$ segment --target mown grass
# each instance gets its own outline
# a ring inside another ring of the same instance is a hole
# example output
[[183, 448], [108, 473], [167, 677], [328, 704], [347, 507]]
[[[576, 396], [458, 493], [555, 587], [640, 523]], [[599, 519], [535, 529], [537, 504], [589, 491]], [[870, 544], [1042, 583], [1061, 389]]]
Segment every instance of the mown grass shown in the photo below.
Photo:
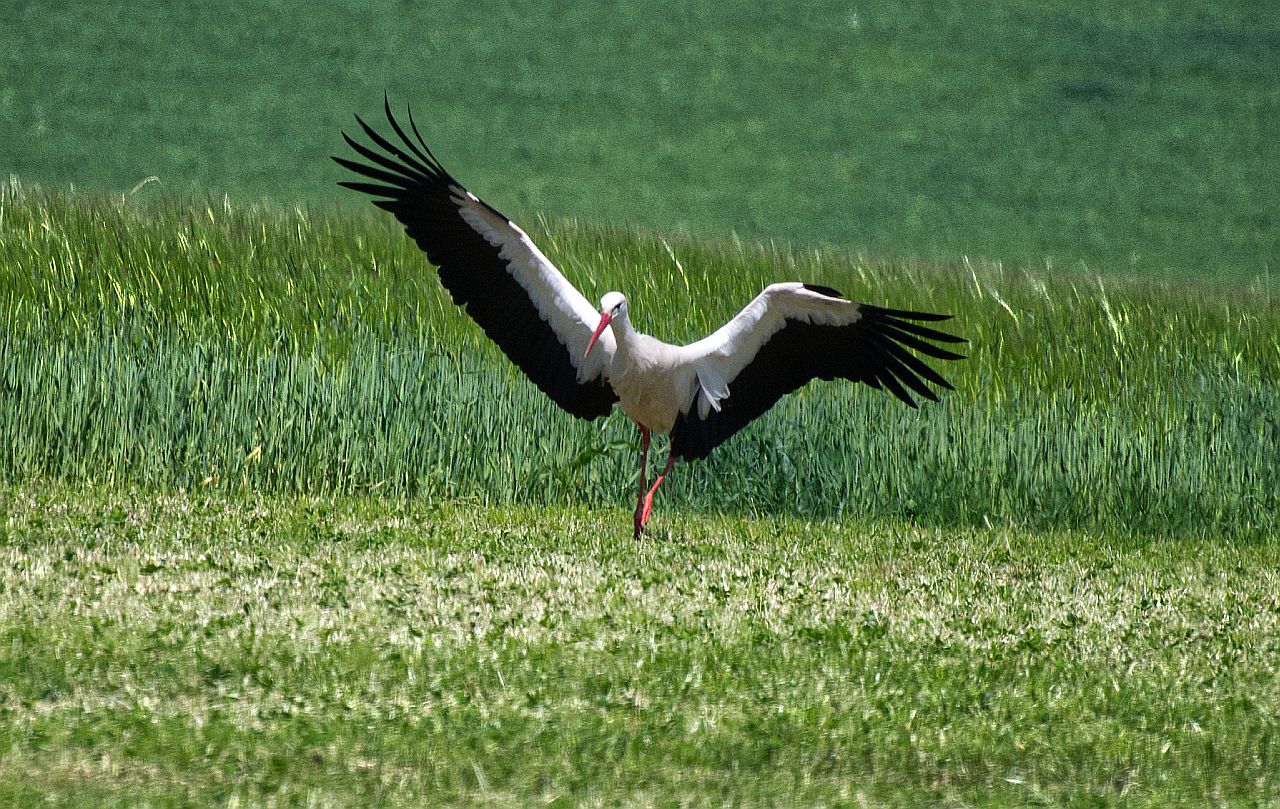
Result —
[[[141, 206], [117, 200], [9, 188], [0, 204], [0, 289], [6, 350], [0, 360], [0, 474], [9, 480], [48, 477], [172, 487], [464, 497], [491, 503], [622, 504], [632, 487], [634, 431], [622, 416], [587, 425], [561, 414], [515, 371], [450, 302], [415, 247], [386, 220], [319, 210], [282, 211], [173, 201]], [[746, 513], [907, 518], [935, 524], [985, 524], [1258, 536], [1275, 532], [1280, 506], [1280, 391], [1280, 311], [1269, 283], [1233, 288], [1128, 282], [977, 264], [878, 263], [834, 251], [801, 253], [734, 242], [673, 241], [632, 229], [543, 222], [536, 237], [591, 298], [613, 287], [629, 292], [638, 325], [672, 341], [701, 337], [774, 279], [795, 278], [834, 285], [858, 300], [958, 314], [952, 326], [971, 340], [969, 359], [945, 369], [958, 388], [939, 405], [911, 411], [866, 388], [818, 384], [789, 399], [705, 463], [680, 468], [665, 497], [672, 505]]]
[[139, 192], [197, 193], [331, 204], [342, 170], [328, 162], [353, 111], [376, 115], [384, 88], [414, 107], [436, 151], [467, 185], [511, 215], [546, 212], [707, 236], [730, 233], [939, 261], [966, 254], [1021, 264], [1236, 280], [1277, 272], [1280, 141], [1280, 32], [1270, 8], [1248, 0], [1162, 0], [1138, 5], [1074, 0], [974, 4], [828, 0], [770, 8], [754, 2], [629, 3], [625, 8], [535, 1], [516, 6], [453, 0], [421, 4], [375, 0], [358, 5], [230, 2], [199, 8], [96, 0], [69, 5], [24, 2], [12, 9], [8, 51], [0, 59], [0, 173], [97, 191], [125, 192], [149, 176], [160, 180]]
[[778, 805], [1258, 806], [1280, 800], [1279, 582], [1277, 544], [998, 528], [936, 529], [905, 523], [716, 517], [674, 511], [647, 543], [627, 540], [612, 508], [483, 509], [421, 500], [172, 494], [27, 483], [0, 488], [0, 559], [8, 573], [0, 584], [0, 802], [59, 806]]

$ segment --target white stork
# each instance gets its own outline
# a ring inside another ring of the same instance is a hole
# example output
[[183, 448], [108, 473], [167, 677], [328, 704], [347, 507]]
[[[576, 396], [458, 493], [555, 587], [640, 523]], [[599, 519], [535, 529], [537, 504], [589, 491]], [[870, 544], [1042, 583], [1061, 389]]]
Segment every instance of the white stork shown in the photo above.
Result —
[[[641, 439], [639, 488], [633, 522], [636, 539], [649, 521], [655, 491], [679, 458], [690, 461], [704, 457], [787, 394], [814, 379], [850, 379], [887, 391], [914, 408], [912, 393], [937, 401], [927, 382], [949, 390], [952, 386], [907, 348], [940, 360], [963, 358], [930, 342], [959, 343], [965, 340], [911, 321], [942, 321], [951, 316], [886, 309], [850, 301], [831, 288], [794, 282], [771, 284], [721, 329], [692, 344], [677, 347], [636, 331], [630, 322], [627, 298], [618, 291], [604, 294], [598, 311], [563, 276], [520, 227], [463, 187], [444, 169], [424, 142], [409, 112], [411, 140], [384, 101], [386, 116], [401, 144], [381, 135], [356, 115], [357, 122], [380, 151], [342, 135], [367, 164], [334, 156], [333, 160], [375, 182], [343, 181], [343, 186], [375, 196], [374, 204], [392, 213], [435, 266], [452, 297], [523, 372], [561, 408], [582, 419], [605, 417], [616, 403], [639, 428]], [[647, 456], [652, 433], [670, 434], [670, 452], [664, 469], [646, 490]]]

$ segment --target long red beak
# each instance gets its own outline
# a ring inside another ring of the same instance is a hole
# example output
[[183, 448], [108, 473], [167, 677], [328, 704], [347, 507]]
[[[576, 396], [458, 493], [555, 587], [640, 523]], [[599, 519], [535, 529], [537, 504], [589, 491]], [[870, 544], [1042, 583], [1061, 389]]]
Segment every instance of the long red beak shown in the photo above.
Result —
[[612, 317], [607, 311], [601, 313], [601, 318], [599, 323], [592, 335], [583, 356], [585, 357], [589, 354], [606, 327], [610, 324]]

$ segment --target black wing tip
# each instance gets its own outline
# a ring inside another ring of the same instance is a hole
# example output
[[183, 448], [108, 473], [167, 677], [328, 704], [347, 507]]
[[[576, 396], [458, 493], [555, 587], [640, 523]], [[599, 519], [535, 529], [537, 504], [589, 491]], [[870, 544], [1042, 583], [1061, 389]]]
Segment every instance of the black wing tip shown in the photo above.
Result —
[[939, 322], [953, 319], [955, 315], [906, 310], [892, 309], [865, 303], [859, 303], [862, 310], [868, 313], [886, 317], [929, 322]]
[[438, 182], [453, 184], [458, 183], [443, 167], [423, 138], [414, 121], [411, 107], [406, 103], [406, 110], [416, 142], [408, 136], [391, 108], [388, 92], [384, 90], [384, 113], [394, 135], [399, 138], [400, 144], [395, 143], [394, 138], [381, 133], [358, 113], [352, 114], [359, 127], [372, 142], [372, 146], [362, 144], [344, 130], [339, 130], [342, 137], [351, 148], [371, 162], [376, 163], [390, 170], [412, 175], [412, 179], [426, 178]]
[[[384, 114], [389, 122], [396, 123], [396, 120], [393, 113], [389, 98], [389, 92], [384, 89]], [[411, 110], [410, 105], [406, 102], [405, 107], [411, 116]]]
[[839, 291], [833, 288], [822, 285], [804, 283], [802, 285], [805, 290], [827, 297], [844, 300], [845, 296]]
[[884, 309], [862, 303], [861, 308], [862, 313], [867, 316], [868, 321], [883, 328], [897, 329], [928, 340], [945, 343], [969, 343], [968, 338], [956, 335], [919, 325], [915, 321], [937, 322], [951, 319], [954, 315], [940, 315], [928, 313]]
[[337, 155], [330, 155], [331, 159], [339, 165], [349, 170], [361, 173], [365, 165], [346, 157]]

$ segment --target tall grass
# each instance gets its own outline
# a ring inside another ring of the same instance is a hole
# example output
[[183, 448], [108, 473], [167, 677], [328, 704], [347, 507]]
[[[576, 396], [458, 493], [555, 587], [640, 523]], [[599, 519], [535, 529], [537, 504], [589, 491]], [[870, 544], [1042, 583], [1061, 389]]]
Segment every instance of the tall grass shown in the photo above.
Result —
[[[624, 502], [632, 488], [634, 431], [620, 414], [590, 425], [562, 414], [516, 372], [453, 305], [414, 246], [385, 218], [319, 210], [284, 211], [172, 200], [136, 206], [121, 199], [47, 193], [8, 185], [0, 198], [0, 477], [62, 477], [168, 486], [327, 492], [369, 491], [502, 502]], [[1256, 535], [1280, 528], [1280, 305], [1267, 282], [1231, 289], [1139, 283], [964, 261], [947, 266], [894, 262], [830, 251], [800, 252], [755, 244], [669, 239], [627, 228], [532, 222], [535, 238], [590, 298], [616, 287], [629, 292], [638, 326], [673, 342], [701, 336], [721, 323], [769, 281], [792, 278], [831, 284], [858, 300], [958, 314], [952, 328], [970, 338], [969, 360], [943, 369], [958, 387], [941, 405], [910, 411], [877, 392], [850, 385], [817, 384], [799, 392], [701, 464], [681, 468], [667, 498], [688, 507], [825, 515], [907, 516], [925, 522], [1121, 528], [1146, 531]]]

